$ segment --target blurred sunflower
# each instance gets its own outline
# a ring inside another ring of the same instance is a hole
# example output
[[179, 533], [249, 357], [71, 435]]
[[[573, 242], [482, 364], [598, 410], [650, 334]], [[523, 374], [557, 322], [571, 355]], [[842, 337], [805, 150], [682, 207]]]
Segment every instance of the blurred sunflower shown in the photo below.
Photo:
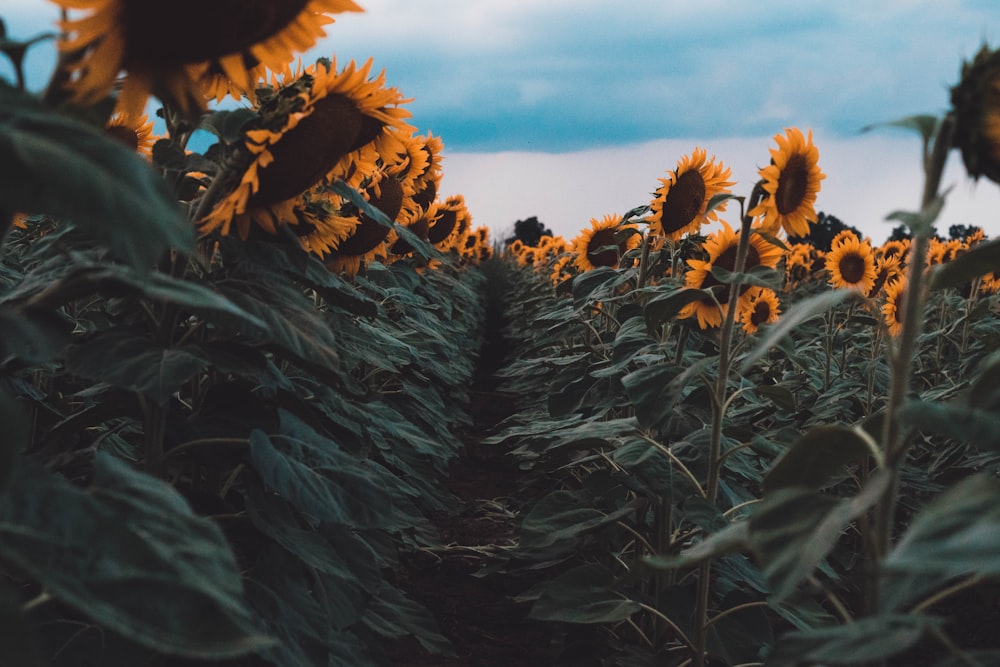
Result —
[[868, 242], [861, 242], [856, 237], [846, 239], [827, 254], [824, 267], [830, 272], [830, 283], [837, 288], [849, 288], [856, 289], [866, 294], [871, 291], [877, 277], [873, 250]]
[[446, 250], [461, 242], [471, 226], [471, 217], [466, 206], [464, 198], [460, 193], [449, 197], [442, 203], [438, 205], [439, 216], [428, 232], [428, 241], [440, 249]]
[[[374, 141], [379, 154], [396, 149], [397, 141], [393, 136], [392, 130], [413, 129], [403, 120], [411, 114], [397, 105], [406, 102], [395, 88], [384, 88], [385, 71], [372, 80], [367, 79], [373, 62], [369, 59], [360, 69], [352, 61], [341, 73], [336, 73], [336, 63], [320, 63], [305, 70], [307, 89], [301, 94], [303, 105], [299, 111], [287, 115], [278, 130], [261, 129], [248, 131], [245, 146], [251, 157], [251, 161], [230, 194], [216, 204], [212, 211], [199, 222], [203, 234], [219, 229], [225, 236], [235, 220], [241, 237], [246, 238], [252, 221], [272, 235], [280, 224], [297, 224], [294, 209], [302, 194], [323, 180], [334, 180], [352, 169], [352, 158], [366, 154], [357, 152]], [[374, 169], [375, 162], [366, 162], [366, 168]]]
[[310, 49], [325, 33], [323, 26], [332, 22], [328, 14], [363, 10], [351, 0], [217, 0], [207, 3], [196, 0], [176, 0], [167, 7], [142, 0], [52, 0], [63, 9], [86, 11], [84, 16], [59, 22], [67, 37], [59, 43], [61, 51], [79, 56], [73, 65], [70, 87], [75, 101], [87, 104], [97, 102], [110, 92], [121, 70], [127, 73], [118, 98], [118, 109], [134, 117], [141, 114], [151, 93], [187, 112], [205, 108], [205, 77], [218, 74], [228, 78], [236, 89], [251, 92], [261, 68], [284, 73], [296, 54]]
[[884, 243], [879, 250], [882, 257], [889, 257], [893, 256], [898, 257], [901, 264], [905, 264], [906, 258], [910, 245], [910, 241], [908, 240], [892, 240]]
[[152, 147], [157, 139], [152, 133], [154, 123], [145, 114], [134, 118], [124, 114], [115, 114], [106, 124], [104, 130], [106, 135], [118, 141], [130, 149], [148, 158], [152, 158]]
[[580, 232], [572, 242], [572, 251], [575, 256], [574, 264], [582, 273], [603, 266], [616, 268], [625, 253], [639, 245], [640, 239], [638, 233], [629, 233], [627, 237], [620, 241], [616, 240], [621, 230], [637, 230], [637, 224], [620, 225], [621, 216], [610, 213], [599, 220], [595, 218], [590, 221], [591, 227]]
[[853, 239], [860, 242], [860, 238], [852, 229], [843, 229], [834, 236], [830, 243], [831, 249], [837, 246], [844, 241], [849, 239]]
[[574, 256], [571, 254], [564, 254], [553, 263], [550, 275], [552, 283], [556, 286], [570, 279], [576, 275], [574, 270], [575, 266], [574, 261]]
[[791, 244], [785, 255], [785, 291], [790, 291], [799, 285], [812, 275], [814, 265], [816, 261], [816, 250], [812, 245], [804, 243]]
[[756, 333], [762, 324], [769, 324], [777, 321], [780, 314], [780, 304], [776, 293], [772, 290], [759, 287], [753, 287], [747, 293], [747, 302], [740, 312], [740, 320], [743, 326], [743, 330], [748, 334]]
[[968, 174], [975, 179], [984, 176], [1000, 184], [1000, 51], [993, 51], [984, 45], [971, 62], [963, 63], [960, 82], [951, 89], [951, 100], [955, 115], [955, 131], [952, 144], [961, 150], [962, 158]]
[[771, 164], [759, 171], [767, 196], [747, 214], [752, 216], [763, 215], [763, 228], [766, 233], [776, 234], [779, 228], [783, 228], [789, 236], [806, 236], [809, 232], [809, 222], [816, 219], [814, 204], [820, 188], [820, 181], [826, 177], [818, 167], [819, 150], [812, 144], [812, 133], [810, 129], [807, 139], [798, 128], [786, 128], [786, 137], [779, 134], [774, 137], [779, 148], [770, 150], [772, 158]]
[[889, 283], [885, 289], [885, 302], [882, 307], [882, 313], [884, 321], [891, 336], [897, 336], [901, 332], [903, 323], [902, 301], [905, 290], [906, 282], [903, 277]]
[[904, 274], [898, 256], [884, 256], [877, 259], [875, 263], [875, 271], [876, 277], [872, 286], [867, 293], [868, 298], [873, 298], [891, 282], [902, 278]]
[[[707, 289], [724, 284], [712, 274], [712, 269], [717, 266], [735, 272], [739, 240], [739, 233], [735, 232], [726, 221], [721, 221], [723, 228], [713, 233], [705, 240], [703, 247], [708, 256], [708, 260], [687, 259], [689, 268], [685, 273], [685, 285], [697, 289]], [[724, 288], [721, 292], [717, 291], [715, 299], [705, 299], [687, 304], [677, 316], [681, 319], [696, 317], [700, 328], [717, 327], [721, 325], [723, 312], [729, 301], [730, 290]], [[768, 241], [761, 235], [752, 233], [743, 270], [744, 272], [761, 265], [773, 268], [777, 266], [784, 254], [782, 249]], [[744, 299], [751, 286], [743, 285], [740, 290], [740, 300]]]
[[706, 162], [706, 150], [696, 147], [691, 155], [682, 157], [673, 172], [668, 172], [667, 178], [660, 178], [661, 185], [655, 192], [650, 207], [651, 211], [650, 232], [669, 239], [678, 240], [687, 233], [696, 232], [705, 222], [718, 220], [717, 213], [726, 210], [725, 202], [706, 214], [707, 203], [717, 194], [729, 192], [728, 188], [735, 184], [729, 180], [732, 171], [721, 163], [716, 164], [714, 156]]

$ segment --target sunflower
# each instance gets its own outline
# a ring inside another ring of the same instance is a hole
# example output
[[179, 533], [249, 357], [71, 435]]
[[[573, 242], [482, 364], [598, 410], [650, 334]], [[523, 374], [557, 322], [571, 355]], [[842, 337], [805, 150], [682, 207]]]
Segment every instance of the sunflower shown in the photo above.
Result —
[[[430, 209], [417, 211], [405, 211], [401, 213], [400, 223], [417, 236], [423, 240], [427, 240], [429, 228], [439, 215], [435, 204]], [[395, 255], [403, 256], [411, 254], [413, 250], [412, 245], [402, 238], [397, 238], [390, 247], [390, 252]]]
[[846, 240], [852, 239], [859, 242], [861, 240], [853, 230], [849, 229], [843, 229], [834, 236], [830, 243], [830, 249], [834, 248]]
[[447, 250], [464, 241], [464, 238], [471, 226], [471, 217], [466, 206], [464, 198], [460, 193], [449, 197], [442, 203], [438, 205], [439, 216], [429, 230], [428, 235], [428, 241], [441, 250]]
[[825, 266], [830, 274], [830, 283], [837, 288], [849, 288], [856, 289], [866, 294], [871, 291], [877, 277], [873, 251], [869, 243], [859, 241], [855, 238], [846, 240], [826, 254]]
[[903, 323], [902, 302], [903, 296], [905, 292], [906, 281], [903, 277], [889, 283], [885, 289], [885, 302], [882, 307], [882, 314], [889, 333], [893, 336], [897, 336], [901, 332]]
[[553, 263], [550, 275], [553, 285], [557, 286], [570, 279], [576, 274], [574, 270], [575, 266], [574, 261], [574, 256], [571, 254], [564, 254]]
[[716, 164], [714, 156], [706, 162], [706, 150], [696, 147], [691, 155], [682, 157], [673, 172], [668, 172], [667, 178], [660, 178], [661, 186], [655, 191], [651, 206], [650, 232], [654, 234], [677, 241], [687, 233], [696, 232], [705, 222], [718, 220], [717, 213], [725, 210], [725, 202], [706, 214], [707, 204], [713, 196], [727, 191], [735, 183], [727, 180], [731, 175], [731, 170], [720, 163]]
[[338, 196], [325, 191], [314, 191], [295, 207], [295, 214], [298, 219], [297, 223], [289, 228], [305, 250], [322, 258], [332, 252], [340, 243], [351, 235], [360, 223], [358, 216], [340, 214], [342, 202]]
[[984, 45], [971, 62], [963, 63], [960, 82], [951, 89], [951, 98], [956, 120], [953, 144], [961, 150], [962, 158], [968, 174], [975, 179], [984, 176], [1000, 184], [1000, 51], [992, 51]]
[[785, 291], [790, 291], [803, 282], [813, 274], [813, 268], [816, 261], [816, 250], [812, 245], [805, 243], [791, 244], [785, 255]]
[[816, 219], [814, 204], [820, 188], [820, 181], [826, 177], [818, 167], [818, 149], [812, 144], [812, 133], [810, 129], [807, 139], [798, 128], [786, 128], [786, 137], [779, 134], [773, 138], [780, 148], [770, 150], [772, 158], [771, 164], [759, 171], [766, 197], [748, 213], [753, 216], [762, 215], [765, 232], [774, 234], [782, 227], [789, 236], [806, 236], [809, 232], [809, 222]]
[[151, 93], [187, 112], [205, 109], [205, 80], [217, 73], [230, 79], [237, 90], [250, 92], [262, 68], [284, 72], [296, 54], [309, 50], [325, 33], [323, 26], [333, 21], [327, 14], [363, 10], [351, 0], [217, 0], [207, 3], [196, 0], [176, 0], [168, 5], [138, 0], [53, 0], [63, 9], [85, 11], [83, 16], [59, 22], [66, 37], [59, 44], [61, 50], [79, 57], [72, 66], [70, 86], [74, 100], [88, 105], [109, 94], [120, 71], [127, 72], [118, 100], [118, 109], [134, 117], [141, 114]]
[[875, 271], [876, 277], [872, 287], [867, 291], [867, 296], [871, 298], [875, 297], [888, 284], [903, 277], [903, 271], [898, 256], [884, 256], [877, 259], [875, 263]]
[[[687, 263], [689, 267], [685, 274], [685, 282], [688, 287], [699, 289], [709, 289], [722, 284], [712, 273], [712, 269], [717, 266], [735, 272], [739, 240], [739, 233], [735, 232], [726, 221], [721, 221], [723, 228], [713, 233], [705, 240], [703, 247], [708, 256], [708, 260], [688, 259]], [[716, 293], [716, 299], [705, 299], [688, 304], [677, 314], [680, 319], [696, 317], [700, 328], [719, 327], [722, 322], [722, 315], [729, 299], [729, 289]], [[760, 235], [752, 233], [750, 239], [744, 266], [744, 272], [760, 265], [775, 268], [784, 254], [781, 248], [773, 244]], [[751, 287], [747, 285], [743, 285], [740, 291], [742, 300]]]
[[[366, 265], [378, 258], [388, 257], [387, 239], [390, 245], [394, 239], [389, 236], [393, 229], [360, 212], [357, 216], [358, 221], [349, 235], [337, 244], [326, 260], [327, 268], [336, 273], [344, 273], [352, 277], [358, 273], [362, 265]], [[370, 205], [381, 211], [391, 220], [395, 221], [401, 211], [403, 202], [403, 189], [396, 180], [391, 178], [384, 181], [377, 195], [372, 191], [366, 191]]]
[[747, 291], [746, 305], [740, 310], [740, 318], [744, 331], [748, 334], [756, 333], [761, 325], [776, 322], [780, 313], [780, 304], [776, 293], [772, 290], [759, 287], [754, 287]]
[[133, 117], [123, 114], [115, 114], [106, 124], [104, 130], [106, 135], [118, 141], [130, 149], [148, 158], [152, 158], [152, 147], [157, 139], [152, 133], [154, 123], [145, 115]]
[[[340, 73], [336, 73], [336, 63], [320, 63], [305, 70], [301, 109], [286, 116], [279, 130], [248, 130], [245, 145], [251, 160], [234, 189], [199, 224], [204, 234], [219, 229], [223, 235], [228, 234], [231, 224], [236, 221], [241, 237], [246, 238], [251, 221], [272, 234], [280, 224], [297, 224], [294, 207], [304, 192], [324, 180], [331, 180], [347, 174], [357, 165], [352, 162], [367, 154], [363, 149], [374, 141], [377, 150], [382, 153], [394, 150], [397, 144], [392, 130], [411, 129], [403, 120], [410, 113], [397, 105], [405, 101], [396, 89], [383, 87], [385, 76], [384, 71], [372, 80], [367, 79], [372, 63], [370, 59], [359, 69], [353, 61]], [[374, 169], [374, 158], [369, 156], [364, 162], [366, 169]]]
[[599, 220], [595, 218], [590, 221], [591, 227], [580, 232], [571, 244], [575, 258], [574, 262], [579, 271], [584, 272], [603, 266], [616, 268], [626, 252], [638, 246], [640, 241], [638, 233], [630, 233], [620, 241], [616, 238], [622, 230], [638, 230], [635, 224], [620, 225], [621, 217], [616, 214], [608, 214]]
[[898, 257], [901, 265], [905, 264], [906, 259], [910, 246], [910, 239], [904, 240], [891, 240], [884, 243], [878, 250], [882, 257], [889, 257], [893, 256]]

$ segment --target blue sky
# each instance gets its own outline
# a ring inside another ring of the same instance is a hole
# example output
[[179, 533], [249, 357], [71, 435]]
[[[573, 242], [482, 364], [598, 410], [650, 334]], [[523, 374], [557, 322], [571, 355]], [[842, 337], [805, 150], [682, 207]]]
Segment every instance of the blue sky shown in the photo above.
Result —
[[[890, 210], [915, 207], [920, 187], [919, 140], [896, 129], [858, 135], [863, 126], [912, 114], [944, 112], [963, 59], [972, 56], [984, 41], [1000, 46], [1000, 7], [992, 0], [847, 0], [843, 1], [635, 0], [625, 3], [600, 0], [358, 0], [365, 13], [338, 15], [325, 40], [304, 59], [334, 55], [342, 62], [373, 58], [377, 69], [385, 68], [388, 82], [412, 99], [413, 125], [444, 138], [445, 176], [442, 194], [464, 193], [474, 220], [499, 231], [532, 214], [568, 238], [596, 218], [647, 202], [660, 177], [698, 144], [730, 166], [747, 194], [759, 168], [767, 163], [773, 135], [792, 125], [815, 131], [827, 179], [816, 206], [882, 240], [892, 226], [881, 221]], [[991, 235], [1000, 234], [997, 186], [985, 180], [972, 188], [955, 160], [946, 173], [946, 183], [956, 185], [939, 227], [957, 222], [983, 224]], [[25, 37], [50, 28], [56, 10], [46, 0], [6, 0], [0, 12], [13, 36]], [[52, 56], [41, 51], [31, 56], [29, 85], [41, 87]]]

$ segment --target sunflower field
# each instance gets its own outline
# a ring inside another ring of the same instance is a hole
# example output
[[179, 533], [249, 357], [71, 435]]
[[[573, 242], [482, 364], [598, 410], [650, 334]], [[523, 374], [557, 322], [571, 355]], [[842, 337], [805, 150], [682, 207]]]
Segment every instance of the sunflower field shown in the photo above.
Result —
[[[922, 208], [894, 213], [907, 237], [879, 244], [846, 229], [821, 248], [809, 241], [825, 176], [811, 132], [789, 127], [777, 135], [758, 181], [741, 190], [723, 161], [697, 146], [665, 174], [648, 203], [592, 219], [577, 237], [494, 243], [458, 193], [441, 195], [444, 141], [412, 125], [406, 99], [372, 63], [297, 62], [339, 13], [363, 10], [351, 0], [198, 3], [167, 16], [127, 0], [53, 0], [63, 11], [54, 33], [21, 40], [0, 29], [0, 49], [14, 65], [15, 81], [0, 81], [0, 517], [0, 666], [332, 665], [997, 665], [1000, 651], [1000, 244], [976, 230], [961, 239], [938, 239], [933, 226], [948, 196], [939, 186], [946, 158], [959, 150], [970, 177], [1000, 181], [1000, 53], [985, 48], [963, 67], [945, 115], [900, 119], [923, 140]], [[456, 626], [473, 624], [486, 590], [498, 591], [515, 623], [483, 631], [478, 645], [457, 640]], [[421, 572], [458, 558], [470, 573], [463, 596], [436, 605]], [[45, 91], [26, 91], [22, 67], [27, 50], [54, 39], [60, 56]], [[474, 545], [441, 527], [472, 512], [498, 529]], [[493, 452], [467, 483], [475, 503], [456, 492], [455, 472], [472, 450]], [[507, 490], [487, 497], [498, 474]]]

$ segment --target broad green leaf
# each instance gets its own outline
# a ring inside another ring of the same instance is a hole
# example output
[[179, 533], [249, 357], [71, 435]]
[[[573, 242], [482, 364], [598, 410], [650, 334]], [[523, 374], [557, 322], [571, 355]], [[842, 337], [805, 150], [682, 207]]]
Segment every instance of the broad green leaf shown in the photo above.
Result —
[[758, 360], [769, 350], [805, 322], [834, 308], [848, 301], [863, 299], [856, 290], [840, 289], [821, 293], [815, 296], [802, 300], [782, 314], [777, 323], [769, 328], [759, 343], [742, 362], [741, 373], [748, 373], [754, 364]]
[[281, 433], [268, 435], [257, 429], [250, 434], [251, 455], [254, 466], [263, 481], [307, 516], [324, 521], [362, 528], [392, 528], [398, 520], [391, 490], [398, 484], [390, 474], [370, 461], [359, 459], [343, 451], [333, 442], [321, 436], [287, 412], [281, 411]]
[[11, 307], [0, 307], [0, 364], [9, 363], [15, 359], [26, 364], [46, 363], [60, 356], [71, 339], [70, 335], [71, 325], [62, 317], [52, 310], [39, 306], [26, 305]]
[[815, 427], [809, 430], [780, 457], [765, 475], [762, 484], [765, 495], [786, 487], [803, 487], [819, 489], [841, 474], [845, 466], [863, 459], [872, 453], [862, 436], [851, 428], [833, 425]]
[[972, 574], [995, 576], [1000, 574], [1000, 483], [986, 474], [977, 474], [966, 479], [938, 496], [920, 511], [884, 562], [885, 577], [880, 602], [887, 609], [900, 609], [916, 600], [928, 587], [901, 587], [896, 575], [914, 575], [929, 585], [943, 585], [954, 577]]
[[713, 296], [712, 291], [685, 287], [681, 287], [653, 297], [644, 305], [644, 315], [649, 329], [654, 330], [674, 317], [688, 304], [704, 300], [710, 300]]
[[643, 564], [655, 570], [668, 570], [693, 566], [707, 560], [714, 560], [724, 555], [736, 553], [746, 549], [749, 545], [749, 534], [747, 521], [742, 521], [731, 524], [722, 530], [708, 536], [690, 548], [686, 549], [676, 556], [654, 556], [643, 559]]
[[726, 202], [730, 200], [738, 200], [743, 203], [744, 197], [742, 196], [735, 195], [728, 193], [719, 193], [710, 198], [706, 206], [705, 215], [718, 208]]
[[98, 452], [91, 490], [84, 491], [23, 458], [0, 506], [0, 558], [17, 567], [46, 588], [57, 599], [73, 607], [104, 628], [162, 653], [202, 659], [216, 659], [253, 653], [270, 643], [255, 633], [242, 601], [242, 584], [237, 563], [222, 532], [214, 523], [194, 515], [183, 498], [164, 482], [138, 472], [109, 455]]
[[208, 131], [227, 143], [232, 144], [244, 140], [246, 127], [251, 122], [261, 118], [258, 113], [250, 109], [236, 109], [232, 110], [215, 110], [203, 115], [199, 123], [199, 128]]
[[749, 540], [772, 591], [772, 600], [779, 602], [790, 596], [798, 585], [820, 564], [834, 546], [849, 523], [861, 515], [877, 502], [888, 486], [891, 477], [883, 471], [872, 476], [867, 484], [856, 496], [845, 499], [820, 494], [810, 489], [799, 487], [778, 488], [757, 505], [749, 520]]
[[668, 362], [656, 364], [641, 368], [623, 377], [621, 382], [631, 403], [635, 408], [640, 425], [652, 427], [660, 423], [682, 400], [684, 390], [704, 372], [717, 362], [716, 357], [705, 357], [683, 368]]
[[73, 374], [143, 394], [161, 406], [188, 381], [207, 367], [211, 361], [197, 347], [163, 348], [157, 346], [145, 336], [140, 336], [126, 330], [114, 329], [100, 333], [94, 337], [69, 348], [66, 358], [67, 369]]
[[609, 514], [593, 507], [593, 499], [586, 496], [580, 491], [555, 491], [541, 498], [523, 518], [520, 528], [520, 543], [522, 547], [533, 549], [550, 546], [563, 540], [572, 539], [613, 522], [634, 511], [634, 506], [628, 505]]
[[587, 564], [572, 569], [545, 583], [540, 590], [540, 594], [532, 607], [529, 618], [539, 620], [586, 624], [613, 623], [627, 619], [640, 609], [639, 604], [614, 591], [612, 574], [599, 564]]
[[940, 119], [936, 116], [929, 114], [917, 114], [890, 121], [871, 124], [863, 127], [860, 132], [868, 132], [881, 127], [896, 127], [911, 130], [919, 134], [925, 142], [929, 142], [936, 131]]
[[743, 273], [735, 273], [722, 266], [713, 266], [711, 270], [712, 275], [721, 282], [727, 285], [738, 281], [742, 285], [751, 285], [780, 291], [784, 280], [783, 274], [775, 269], [764, 265], [758, 265]]
[[934, 224], [943, 209], [948, 191], [937, 196], [921, 210], [917, 212], [895, 211], [886, 216], [886, 220], [903, 222], [914, 235], [926, 234], [930, 236]]
[[575, 276], [572, 281], [574, 306], [578, 308], [582, 307], [588, 302], [600, 297], [594, 297], [595, 292], [612, 289], [621, 285], [628, 281], [627, 275], [623, 272], [605, 266], [601, 266]]
[[384, 637], [399, 638], [413, 636], [423, 648], [434, 655], [451, 656], [455, 655], [451, 642], [441, 634], [433, 617], [428, 610], [407, 596], [400, 590], [384, 582], [375, 592], [362, 621], [366, 628]]
[[969, 405], [973, 408], [979, 409], [994, 410], [1000, 408], [1000, 353], [995, 353], [984, 359], [970, 388], [968, 398]]
[[773, 385], [759, 385], [754, 389], [757, 393], [771, 400], [777, 406], [782, 409], [795, 412], [796, 406], [795, 394], [786, 387], [777, 383]]
[[193, 227], [186, 222], [160, 176], [139, 156], [95, 128], [45, 108], [32, 97], [9, 88], [0, 87], [0, 163], [4, 164], [4, 178], [0, 180], [0, 199], [7, 208], [27, 213], [43, 213], [72, 222], [109, 247], [116, 255], [140, 272], [148, 271], [169, 247], [188, 252], [195, 241]]
[[788, 633], [779, 637], [775, 650], [768, 658], [768, 667], [795, 667], [818, 664], [833, 665], [858, 665], [886, 659], [903, 652], [917, 643], [927, 632], [942, 627], [943, 619], [927, 616], [893, 615], [879, 615], [864, 618], [845, 624]]
[[950, 261], [935, 266], [932, 270], [930, 280], [931, 289], [937, 289], [953, 287], [960, 287], [967, 284], [974, 278], [995, 272], [1000, 273], [1000, 239], [994, 239], [977, 245], [961, 255]]
[[995, 411], [981, 409], [958, 402], [945, 403], [913, 399], [904, 404], [899, 412], [901, 421], [911, 427], [940, 434], [969, 443], [980, 449], [994, 451], [1000, 449], [1000, 415]]

